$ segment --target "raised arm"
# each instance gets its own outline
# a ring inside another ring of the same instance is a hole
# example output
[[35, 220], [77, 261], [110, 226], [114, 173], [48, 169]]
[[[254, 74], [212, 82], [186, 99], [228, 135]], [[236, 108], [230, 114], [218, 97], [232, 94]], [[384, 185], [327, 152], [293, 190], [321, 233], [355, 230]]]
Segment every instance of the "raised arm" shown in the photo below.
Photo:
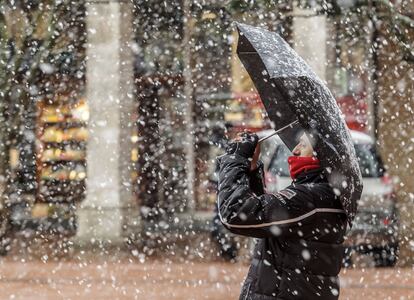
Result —
[[[243, 235], [257, 237], [269, 237], [284, 234], [296, 234], [300, 231], [299, 228], [313, 216], [314, 207], [312, 198], [307, 191], [301, 188], [292, 188], [288, 190], [284, 190], [277, 194], [264, 194], [262, 181], [257, 181], [258, 178], [253, 178], [250, 169], [250, 157], [253, 153], [257, 143], [257, 139], [253, 138], [240, 141], [231, 144], [227, 150], [227, 154], [219, 157], [218, 209], [220, 218], [223, 224], [232, 232]], [[255, 182], [262, 186], [255, 187]]]

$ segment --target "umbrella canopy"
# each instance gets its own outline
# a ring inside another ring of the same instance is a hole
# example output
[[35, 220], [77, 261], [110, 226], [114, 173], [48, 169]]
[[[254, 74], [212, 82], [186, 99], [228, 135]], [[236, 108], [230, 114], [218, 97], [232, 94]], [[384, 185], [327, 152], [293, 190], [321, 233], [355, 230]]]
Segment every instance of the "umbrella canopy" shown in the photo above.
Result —
[[255, 85], [275, 130], [283, 129], [278, 135], [291, 151], [298, 142], [299, 136], [305, 131], [312, 142], [330, 183], [333, 187], [335, 192], [340, 198], [350, 225], [355, 216], [357, 208], [357, 202], [360, 198], [362, 191], [362, 179], [353, 144], [348, 130], [333, 96], [325, 85], [305, 62], [289, 45], [286, 41], [276, 33], [264, 29], [237, 23], [239, 34], [237, 53]]

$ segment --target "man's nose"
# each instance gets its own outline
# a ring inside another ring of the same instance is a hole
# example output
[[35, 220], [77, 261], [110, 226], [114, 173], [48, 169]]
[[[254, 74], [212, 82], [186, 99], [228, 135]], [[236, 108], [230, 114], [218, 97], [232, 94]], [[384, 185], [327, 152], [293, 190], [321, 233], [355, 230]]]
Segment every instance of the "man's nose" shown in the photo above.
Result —
[[300, 151], [298, 147], [296, 147], [292, 150], [292, 154], [296, 156], [299, 155], [300, 155]]

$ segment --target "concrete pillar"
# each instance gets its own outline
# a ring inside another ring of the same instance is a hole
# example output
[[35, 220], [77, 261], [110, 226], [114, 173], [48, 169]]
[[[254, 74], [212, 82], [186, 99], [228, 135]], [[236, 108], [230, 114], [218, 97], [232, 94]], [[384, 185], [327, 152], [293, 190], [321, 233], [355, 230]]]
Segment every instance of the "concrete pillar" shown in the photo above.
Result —
[[303, 9], [295, 7], [293, 11], [294, 18], [293, 21], [293, 31], [292, 35], [293, 39], [293, 46], [295, 50], [310, 66], [313, 70], [322, 80], [326, 80], [326, 64], [327, 60], [326, 41], [326, 16], [322, 15], [316, 15], [315, 11], [311, 9]]
[[123, 208], [131, 208], [133, 203], [130, 178], [131, 134], [134, 125], [130, 117], [133, 110], [133, 74], [131, 49], [129, 42], [132, 38], [131, 30], [132, 24], [132, 9], [128, 1], [123, 2], [102, 0], [95, 0], [87, 3], [87, 31], [88, 35], [87, 56], [86, 96], [90, 110], [89, 131], [89, 138], [87, 148], [87, 197], [78, 209], [78, 222], [79, 226], [77, 238], [80, 242], [106, 242], [115, 243], [121, 241], [125, 214]]

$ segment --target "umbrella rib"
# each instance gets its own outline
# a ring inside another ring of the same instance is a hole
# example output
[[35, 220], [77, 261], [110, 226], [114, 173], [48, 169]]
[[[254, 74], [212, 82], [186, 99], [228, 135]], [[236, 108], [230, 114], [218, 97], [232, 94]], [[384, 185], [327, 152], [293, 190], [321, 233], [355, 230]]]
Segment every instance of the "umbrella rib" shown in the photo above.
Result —
[[291, 127], [299, 122], [300, 121], [296, 120], [295, 121], [279, 129], [272, 133], [267, 136], [263, 137], [264, 138], [259, 139], [258, 143], [260, 143], [265, 140], [266, 140], [271, 137], [279, 133], [285, 129], [289, 127]]

